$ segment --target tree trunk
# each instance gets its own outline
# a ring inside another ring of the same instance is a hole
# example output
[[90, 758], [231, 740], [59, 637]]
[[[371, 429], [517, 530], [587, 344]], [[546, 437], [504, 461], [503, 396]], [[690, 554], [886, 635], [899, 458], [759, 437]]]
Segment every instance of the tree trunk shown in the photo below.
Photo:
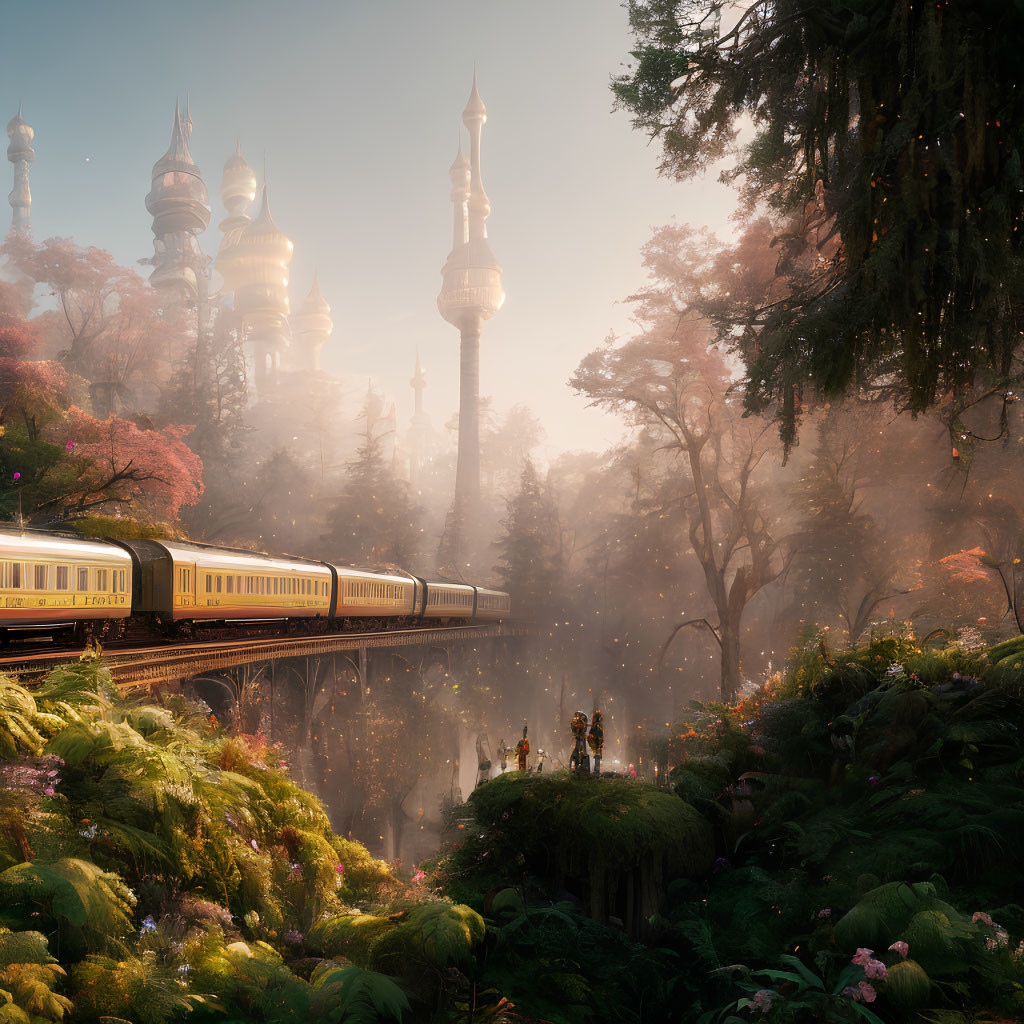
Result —
[[721, 697], [723, 702], [731, 703], [740, 689], [741, 682], [740, 669], [740, 641], [737, 629], [722, 626], [721, 631]]

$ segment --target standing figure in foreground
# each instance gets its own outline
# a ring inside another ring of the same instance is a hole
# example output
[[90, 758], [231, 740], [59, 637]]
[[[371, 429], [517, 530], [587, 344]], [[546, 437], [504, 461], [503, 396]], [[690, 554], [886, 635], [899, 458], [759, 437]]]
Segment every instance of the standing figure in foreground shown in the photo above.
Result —
[[587, 730], [588, 722], [587, 716], [581, 711], [576, 711], [571, 721], [571, 728], [574, 739], [574, 747], [569, 764], [570, 770], [583, 774], [589, 774], [590, 770], [589, 756], [586, 749]]
[[594, 710], [588, 737], [588, 743], [594, 759], [594, 765], [593, 770], [595, 775], [600, 775], [600, 768], [604, 737], [601, 710]]
[[519, 771], [527, 771], [527, 758], [530, 751], [530, 746], [527, 737], [528, 726], [524, 724], [522, 739], [517, 743], [516, 747], [517, 767]]

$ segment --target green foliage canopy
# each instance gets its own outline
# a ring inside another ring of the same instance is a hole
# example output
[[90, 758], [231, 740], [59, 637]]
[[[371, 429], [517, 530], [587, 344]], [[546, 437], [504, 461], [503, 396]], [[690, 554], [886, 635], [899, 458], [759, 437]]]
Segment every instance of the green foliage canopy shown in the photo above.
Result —
[[779, 273], [789, 280], [789, 295], [746, 313], [742, 347], [748, 370], [748, 408], [781, 407], [786, 441], [794, 437], [799, 387], [806, 380], [828, 395], [854, 388], [885, 390], [914, 412], [954, 395], [954, 406], [976, 387], [1000, 389], [1020, 374], [1022, 215], [1024, 208], [1024, 94], [1019, 87], [1019, 39], [1024, 28], [1024, 12], [1018, 4], [843, 0], [807, 4], [794, 0], [758, 0], [744, 7], [737, 25], [725, 31], [721, 15], [733, 6], [716, 0], [629, 0], [627, 5], [637, 45], [632, 66], [612, 83], [618, 104], [633, 113], [635, 126], [662, 140], [662, 173], [685, 179], [732, 151], [742, 118], [753, 122], [754, 136], [726, 175], [740, 177], [749, 205], [767, 204], [781, 218]]

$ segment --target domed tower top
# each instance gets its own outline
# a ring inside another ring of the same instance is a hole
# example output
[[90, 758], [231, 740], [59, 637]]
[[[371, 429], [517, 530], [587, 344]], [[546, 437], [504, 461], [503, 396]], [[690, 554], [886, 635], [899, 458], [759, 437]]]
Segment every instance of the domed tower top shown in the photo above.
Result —
[[462, 115], [463, 123], [470, 129], [473, 122], [479, 121], [481, 125], [487, 121], [487, 110], [479, 94], [477, 83], [477, 72], [474, 66], [473, 82], [470, 96]]
[[258, 184], [255, 172], [242, 155], [239, 140], [234, 153], [224, 164], [221, 188], [221, 197], [224, 206], [232, 217], [244, 216], [249, 205], [255, 200]]
[[171, 142], [167, 152], [153, 166], [151, 191], [146, 198], [146, 208], [154, 216], [153, 233], [159, 239], [166, 235], [186, 233], [195, 235], [204, 231], [210, 220], [208, 193], [200, 172], [188, 149], [187, 130], [183, 122], [180, 104], [176, 103]]
[[320, 352], [333, 330], [333, 322], [330, 315], [331, 308], [320, 292], [316, 271], [312, 287], [298, 313], [291, 318], [291, 325], [297, 341], [308, 353], [310, 366], [315, 372], [320, 370]]
[[256, 195], [257, 181], [255, 173], [242, 154], [240, 148], [240, 142], [236, 142], [236, 150], [224, 165], [221, 188], [222, 201], [229, 214], [219, 225], [223, 234], [214, 266], [223, 278], [223, 292], [228, 293], [234, 291], [239, 281], [240, 255], [238, 244], [242, 233], [251, 223], [248, 210]]
[[442, 271], [442, 286], [437, 305], [442, 316], [461, 331], [469, 325], [488, 319], [501, 308], [505, 298], [502, 283], [502, 270], [490, 249], [487, 237], [486, 220], [490, 212], [490, 204], [482, 183], [481, 168], [481, 130], [486, 117], [486, 110], [479, 96], [476, 74], [474, 69], [473, 86], [463, 119], [469, 131], [470, 145], [468, 193], [463, 190], [465, 157], [460, 153], [451, 169], [452, 200], [455, 207], [454, 246]]
[[21, 161], [28, 163], [34, 162], [35, 152], [31, 145], [34, 138], [34, 131], [22, 117], [22, 108], [19, 104], [19, 112], [8, 122], [6, 130], [10, 141], [7, 153], [8, 160], [13, 163]]
[[[266, 284], [288, 289], [288, 267], [293, 256], [294, 245], [290, 238], [275, 224], [270, 210], [267, 185], [263, 184], [260, 214], [241, 233], [238, 244], [243, 253], [247, 266], [252, 272], [250, 282]], [[285, 297], [285, 311], [287, 311], [287, 297]]]

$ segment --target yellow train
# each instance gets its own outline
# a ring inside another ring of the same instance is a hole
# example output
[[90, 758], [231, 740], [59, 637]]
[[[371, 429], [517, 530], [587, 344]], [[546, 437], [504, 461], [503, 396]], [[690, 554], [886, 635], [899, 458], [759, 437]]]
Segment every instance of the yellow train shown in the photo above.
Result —
[[293, 556], [282, 557], [188, 542], [157, 540], [118, 540], [92, 541], [43, 531], [0, 528], [0, 640], [43, 630], [73, 630], [79, 637], [120, 635], [127, 621], [168, 634], [204, 625], [321, 620], [327, 629], [345, 629], [371, 624], [376, 620], [499, 621], [511, 613], [508, 593], [449, 581], [428, 580], [397, 570], [378, 572]]

